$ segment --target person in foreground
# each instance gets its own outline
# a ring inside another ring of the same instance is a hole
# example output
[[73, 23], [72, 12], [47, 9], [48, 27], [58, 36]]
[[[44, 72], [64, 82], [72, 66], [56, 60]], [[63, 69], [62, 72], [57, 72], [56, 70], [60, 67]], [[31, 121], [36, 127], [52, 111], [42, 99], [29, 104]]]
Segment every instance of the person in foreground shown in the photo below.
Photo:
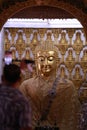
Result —
[[37, 46], [35, 50], [35, 60], [36, 64], [37, 74], [36, 76], [23, 82], [20, 87], [20, 89], [23, 93], [29, 100], [29, 102], [31, 102], [33, 118], [32, 116], [32, 125], [33, 129], [38, 130], [78, 130], [78, 114], [80, 110], [80, 104], [78, 99], [76, 90], [74, 85], [70, 80], [63, 78], [57, 77], [58, 59], [58, 50], [56, 46], [55, 46], [51, 43], [45, 41], [45, 42], [40, 45]]
[[1, 117], [0, 122], [0, 130], [31, 130], [31, 107], [29, 102], [24, 96], [18, 89], [17, 87], [19, 87], [21, 71], [20, 72], [20, 67], [19, 67], [15, 64], [8, 64], [10, 65], [5, 65], [3, 71], [2, 81], [2, 85], [0, 87], [0, 119]]

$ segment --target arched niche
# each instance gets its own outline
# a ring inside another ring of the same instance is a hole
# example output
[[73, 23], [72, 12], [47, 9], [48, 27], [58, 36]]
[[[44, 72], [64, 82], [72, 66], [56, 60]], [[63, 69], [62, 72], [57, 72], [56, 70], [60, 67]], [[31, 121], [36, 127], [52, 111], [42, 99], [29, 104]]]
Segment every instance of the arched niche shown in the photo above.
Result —
[[72, 15], [81, 22], [81, 23], [85, 30], [85, 31], [87, 35], [87, 24], [86, 20], [87, 16], [86, 13], [83, 12], [82, 9], [81, 9], [76, 6], [74, 5], [76, 4], [71, 4], [68, 2], [61, 1], [55, 0], [54, 1], [50, 0], [46, 1], [38, 0], [39, 1], [33, 0], [25, 0], [22, 2], [23, 1], [19, 1], [21, 2], [17, 1], [13, 3], [11, 3], [9, 2], [7, 7], [3, 7], [3, 8], [0, 14], [0, 29], [2, 28], [4, 24], [7, 20], [8, 19], [12, 17], [13, 15], [21, 10], [22, 10], [28, 7], [40, 6], [44, 5], [42, 6], [47, 6], [54, 7], [62, 9], [66, 11]]
[[[27, 8], [32, 8], [37, 7], [37, 8], [41, 6], [45, 7], [48, 6], [48, 7], [57, 9], [58, 8], [65, 11], [65, 12], [69, 12], [67, 13], [73, 16], [73, 17], [79, 20], [82, 25], [84, 29], [86, 34], [87, 34], [87, 23], [86, 21], [87, 17], [86, 13], [83, 12], [82, 9], [79, 8], [74, 5], [76, 4], [70, 4], [69, 2], [65, 2], [64, 0], [59, 1], [61, 0], [46, 0], [48, 1], [44, 0], [14, 0], [16, 1], [11, 1], [14, 3], [8, 2], [10, 3], [5, 3], [5, 6], [1, 8], [3, 9], [1, 10], [0, 11], [0, 30], [3, 29], [3, 26], [9, 18], [13, 17], [13, 16], [21, 11], [22, 11]], [[2, 52], [3, 54], [3, 50], [1, 47]], [[3, 43], [3, 42], [4, 41], [0, 42]]]

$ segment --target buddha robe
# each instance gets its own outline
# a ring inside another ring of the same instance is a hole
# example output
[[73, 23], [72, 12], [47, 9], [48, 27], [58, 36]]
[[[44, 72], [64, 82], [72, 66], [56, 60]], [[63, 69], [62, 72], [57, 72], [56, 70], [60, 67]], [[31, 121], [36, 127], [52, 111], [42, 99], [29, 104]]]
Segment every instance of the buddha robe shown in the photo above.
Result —
[[32, 78], [25, 81], [21, 84], [20, 89], [23, 93], [29, 100], [30, 103], [31, 101], [32, 109], [32, 115], [33, 113], [32, 122], [32, 126], [34, 130], [38, 123], [38, 121], [40, 125], [44, 127], [44, 126], [48, 126], [53, 127], [56, 122], [56, 126], [60, 129], [58, 130], [79, 130], [78, 127], [78, 114], [80, 111], [80, 103], [79, 103], [77, 95], [76, 90], [73, 84], [70, 80], [61, 78], [58, 78], [58, 81], [56, 87], [56, 94], [55, 99], [54, 97], [51, 104], [52, 105], [47, 107], [50, 107], [49, 110], [47, 117], [45, 120], [41, 121], [40, 120], [41, 117], [43, 112], [46, 108], [49, 100], [48, 99], [48, 93], [52, 88], [54, 80], [54, 78], [51, 78], [47, 81], [42, 78], [37, 76], [37, 77]]

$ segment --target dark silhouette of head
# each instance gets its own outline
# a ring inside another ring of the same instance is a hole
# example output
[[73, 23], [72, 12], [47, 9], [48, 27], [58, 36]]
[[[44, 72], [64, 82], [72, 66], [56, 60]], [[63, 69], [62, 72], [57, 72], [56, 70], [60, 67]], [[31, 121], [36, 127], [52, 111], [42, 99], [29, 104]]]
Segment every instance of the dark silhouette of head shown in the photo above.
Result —
[[3, 71], [3, 76], [5, 80], [6, 81], [10, 83], [14, 83], [20, 79], [21, 71], [20, 72], [20, 67], [15, 64], [8, 64], [10, 65], [5, 65]]

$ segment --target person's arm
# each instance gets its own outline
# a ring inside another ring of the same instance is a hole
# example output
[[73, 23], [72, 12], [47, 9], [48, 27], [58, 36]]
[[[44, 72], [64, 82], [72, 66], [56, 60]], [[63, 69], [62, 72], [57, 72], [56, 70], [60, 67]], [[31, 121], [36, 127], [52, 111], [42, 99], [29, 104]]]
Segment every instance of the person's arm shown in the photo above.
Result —
[[24, 100], [21, 101], [21, 109], [19, 117], [19, 122], [20, 130], [32, 130], [32, 122], [31, 124], [32, 120], [32, 112], [30, 103], [25, 97]]

